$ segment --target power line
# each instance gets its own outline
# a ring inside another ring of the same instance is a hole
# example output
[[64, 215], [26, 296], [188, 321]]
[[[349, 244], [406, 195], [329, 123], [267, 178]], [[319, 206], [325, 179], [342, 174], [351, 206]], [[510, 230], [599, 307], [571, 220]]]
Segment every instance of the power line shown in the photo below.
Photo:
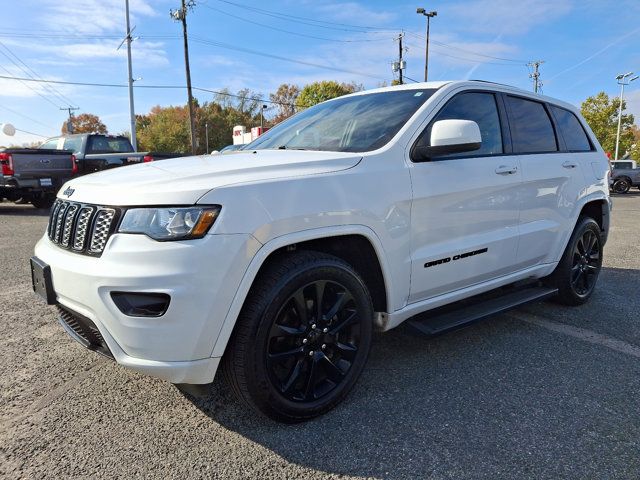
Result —
[[[51, 104], [57, 108], [60, 106], [57, 104], [27, 83], [26, 82], [34, 79], [30, 78], [21, 78], [19, 81], [26, 87], [41, 97], [46, 101]], [[0, 69], [1, 69], [10, 75], [12, 75], [12, 72], [0, 64]], [[9, 58], [4, 52], [0, 51], [3, 54]]]
[[[0, 79], [42, 83], [49, 83], [66, 85], [89, 86], [94, 87], [117, 88], [128, 88], [128, 84], [114, 84], [100, 83], [78, 82], [42, 79], [34, 79], [4, 75], [0, 75]], [[193, 90], [219, 95], [232, 97], [242, 99], [252, 99], [252, 96], [244, 95], [238, 95], [223, 91], [218, 91], [201, 87], [194, 87]], [[186, 89], [186, 86], [178, 85], [134, 85], [134, 88], [153, 89]], [[295, 106], [295, 104], [274, 101], [260, 98], [256, 98], [256, 100], [265, 103], [288, 106]]]
[[[504, 63], [506, 62], [501, 63], [488, 61], [479, 59], [475, 59], [453, 55], [448, 53], [445, 53], [438, 49], [443, 47], [435, 46], [439, 48], [433, 47], [435, 51], [439, 55], [457, 59], [462, 60], [473, 63], [478, 63], [494, 65], [505, 66], [518, 66], [520, 67], [526, 65], [525, 63], [520, 64], [514, 63]], [[412, 44], [407, 44], [414, 48], [421, 49], [422, 47]]]
[[[482, 57], [498, 60], [523, 64], [526, 63], [526, 60], [520, 60], [494, 56], [481, 53], [471, 50], [459, 47], [449, 44], [431, 39], [430, 42], [436, 45], [443, 47], [449, 48]], [[422, 35], [420, 35], [412, 32], [406, 32], [410, 35], [423, 40], [426, 38]]]
[[48, 138], [48, 136], [47, 136], [32, 132], [16, 128], [15, 129], [15, 130], [20, 132], [25, 133], [43, 138]]
[[289, 30], [283, 29], [266, 24], [258, 22], [236, 15], [227, 12], [203, 3], [204, 7], [209, 9], [240, 20], [249, 23], [273, 30], [297, 36], [320, 40], [327, 41], [345, 43], [353, 43], [368, 42], [383, 41], [387, 40], [386, 38], [372, 39], [353, 39], [349, 40], [341, 39], [337, 39], [306, 34]]
[[[311, 18], [281, 13], [276, 11], [264, 9], [245, 4], [233, 2], [228, 0], [216, 0], [242, 9], [246, 12], [247, 10], [261, 14], [281, 19], [287, 21], [295, 21], [299, 23], [322, 28], [345, 31], [349, 31], [363, 33], [383, 33], [378, 31], [385, 31], [385, 32], [401, 30], [401, 28], [395, 27], [381, 27], [365, 26], [342, 23], [324, 21]], [[347, 29], [336, 27], [348, 27]], [[312, 23], [305, 23], [307, 22], [314, 22]]]
[[28, 116], [10, 108], [0, 104], [0, 108], [4, 109], [14, 114], [24, 118], [30, 121], [38, 124], [46, 128], [51, 128], [50, 126], [43, 123], [38, 120]]
[[[19, 57], [13, 52], [2, 42], [0, 42], [0, 46], [1, 46], [13, 57], [21, 64], [24, 66], [22, 68], [14, 62], [14, 61], [10, 59], [16, 66], [30, 77], [35, 78], [40, 78], [40, 76], [32, 69]], [[51, 86], [47, 85], [46, 88], [49, 92], [56, 96], [64, 102], [72, 106], [73, 102]]]
[[378, 80], [386, 80], [382, 78], [374, 75], [361, 72], [333, 67], [329, 65], [320, 64], [298, 60], [249, 49], [228, 44], [205, 39], [201, 37], [193, 36], [189, 38], [198, 43], [239, 51], [246, 53], [275, 59], [288, 62], [300, 64], [317, 68], [345, 73], [372, 78]]

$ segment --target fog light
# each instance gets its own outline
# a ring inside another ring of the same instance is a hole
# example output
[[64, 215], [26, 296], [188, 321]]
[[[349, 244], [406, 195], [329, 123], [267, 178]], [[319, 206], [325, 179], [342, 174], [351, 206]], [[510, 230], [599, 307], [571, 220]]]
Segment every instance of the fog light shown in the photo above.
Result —
[[170, 295], [162, 293], [144, 293], [122, 292], [111, 292], [111, 297], [115, 304], [122, 313], [129, 316], [140, 317], [157, 317], [161, 316], [167, 311], [170, 301]]

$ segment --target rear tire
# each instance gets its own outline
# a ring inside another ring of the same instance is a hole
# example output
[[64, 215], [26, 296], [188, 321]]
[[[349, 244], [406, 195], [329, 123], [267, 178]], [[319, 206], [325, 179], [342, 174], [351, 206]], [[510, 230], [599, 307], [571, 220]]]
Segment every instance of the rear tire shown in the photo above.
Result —
[[574, 306], [586, 303], [593, 292], [601, 269], [603, 254], [602, 234], [598, 223], [590, 217], [580, 217], [563, 255], [559, 263], [553, 273], [545, 279], [545, 283], [558, 289], [557, 301], [563, 304]]
[[615, 180], [612, 186], [612, 188], [613, 192], [619, 194], [623, 194], [627, 193], [630, 189], [631, 187], [631, 183], [629, 179], [625, 178], [619, 178]]
[[301, 251], [281, 257], [260, 274], [246, 299], [223, 359], [223, 373], [238, 398], [255, 410], [275, 420], [288, 423], [302, 422], [325, 413], [337, 405], [351, 390], [362, 372], [370, 349], [373, 326], [373, 306], [368, 290], [362, 280], [352, 267], [337, 257], [312, 251]]
[[53, 204], [55, 200], [55, 197], [51, 196], [42, 196], [44, 197], [35, 198], [31, 200], [32, 205], [36, 208], [39, 209], [50, 209]]

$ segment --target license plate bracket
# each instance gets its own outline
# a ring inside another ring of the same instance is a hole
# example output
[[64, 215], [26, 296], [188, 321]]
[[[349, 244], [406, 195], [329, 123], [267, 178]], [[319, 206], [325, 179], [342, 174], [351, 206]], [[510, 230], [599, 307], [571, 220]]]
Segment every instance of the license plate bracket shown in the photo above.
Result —
[[40, 296], [46, 301], [48, 305], [54, 305], [57, 303], [56, 296], [53, 285], [50, 266], [45, 263], [37, 257], [33, 257], [30, 259], [32, 280], [32, 285], [34, 292]]

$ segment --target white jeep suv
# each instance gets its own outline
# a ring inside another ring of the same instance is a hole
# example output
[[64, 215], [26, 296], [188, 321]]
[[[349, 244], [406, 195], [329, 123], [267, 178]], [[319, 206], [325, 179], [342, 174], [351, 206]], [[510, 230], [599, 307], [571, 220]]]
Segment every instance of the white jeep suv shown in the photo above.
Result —
[[590, 129], [572, 105], [507, 86], [477, 81], [420, 83], [353, 93], [304, 110], [267, 132], [239, 153], [231, 156], [198, 156], [130, 166], [74, 179], [60, 189], [45, 236], [38, 242], [31, 263], [34, 289], [59, 310], [61, 324], [75, 340], [129, 368], [178, 384], [210, 384], [220, 365], [237, 396], [259, 411], [279, 421], [296, 422], [322, 414], [337, 404], [353, 386], [365, 366], [374, 329], [386, 331], [405, 321], [420, 331], [433, 335], [528, 301], [551, 296], [568, 305], [582, 304], [591, 296], [601, 267], [610, 214], [607, 158]]

